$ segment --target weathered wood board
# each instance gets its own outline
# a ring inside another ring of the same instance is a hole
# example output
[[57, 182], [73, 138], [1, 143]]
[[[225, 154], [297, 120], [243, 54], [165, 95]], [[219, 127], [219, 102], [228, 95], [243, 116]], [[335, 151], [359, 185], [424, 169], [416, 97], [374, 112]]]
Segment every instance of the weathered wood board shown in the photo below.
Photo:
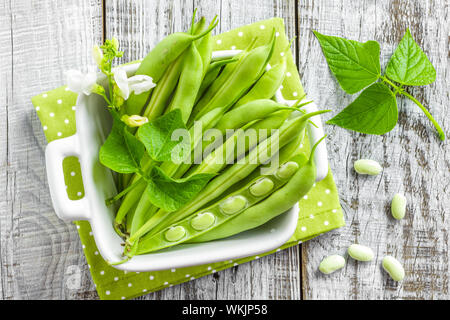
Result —
[[[71, 68], [87, 68], [91, 65], [90, 48], [105, 37], [117, 36], [125, 53], [124, 62], [140, 59], [165, 35], [188, 28], [194, 7], [209, 20], [217, 13], [221, 21], [215, 32], [222, 32], [239, 26], [275, 16], [284, 17], [288, 37], [298, 36], [293, 49], [305, 89], [319, 106], [340, 110], [355, 98], [344, 93], [331, 75], [312, 30], [362, 41], [373, 39], [381, 43], [382, 66], [385, 65], [407, 27], [430, 58], [437, 70], [437, 81], [430, 86], [415, 88], [409, 92], [421, 99], [445, 130], [449, 128], [450, 81], [449, 58], [449, 1], [366, 0], [362, 1], [340, 0], [250, 0], [184, 0], [176, 1], [138, 0], [4, 1], [0, 5], [0, 114], [0, 294], [3, 299], [78, 299], [97, 298], [74, 225], [59, 220], [53, 212], [45, 175], [44, 156], [45, 139], [30, 99], [35, 94], [61, 85], [64, 81], [64, 71]], [[383, 136], [366, 136], [331, 126], [326, 126], [331, 167], [335, 176], [348, 225], [341, 229], [282, 252], [190, 282], [147, 295], [141, 299], [438, 299], [449, 299], [449, 244], [450, 170], [448, 142], [439, 142], [429, 122], [412, 102], [399, 98], [399, 125], [391, 132]], [[350, 260], [344, 270], [330, 276], [322, 276], [317, 270], [320, 259], [331, 253], [345, 253], [347, 246], [355, 242], [371, 246], [377, 255], [374, 263], [356, 263]], [[380, 262], [384, 254], [393, 254], [403, 261], [408, 277], [400, 284], [393, 283], [381, 269]], [[353, 161], [363, 157], [376, 159], [385, 167], [383, 174], [376, 177], [356, 176], [352, 168]], [[403, 192], [408, 200], [408, 213], [404, 221], [398, 222], [389, 216], [389, 201], [395, 192]]]

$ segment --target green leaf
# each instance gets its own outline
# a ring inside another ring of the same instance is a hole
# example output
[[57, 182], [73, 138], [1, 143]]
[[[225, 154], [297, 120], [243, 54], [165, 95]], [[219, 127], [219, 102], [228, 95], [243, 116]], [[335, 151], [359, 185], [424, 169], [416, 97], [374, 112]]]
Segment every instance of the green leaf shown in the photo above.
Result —
[[152, 169], [149, 176], [147, 177], [148, 181], [148, 185], [146, 191], [147, 192], [151, 202], [156, 206], [163, 209], [168, 212], [172, 212], [180, 208], [200, 192], [208, 182], [214, 175], [212, 174], [199, 174], [183, 179], [174, 179], [166, 175], [160, 168], [155, 166]]
[[[176, 163], [183, 161], [183, 150], [188, 147], [190, 148], [190, 142], [183, 139], [181, 142], [172, 140], [172, 135], [177, 129], [181, 129], [188, 133], [187, 129], [182, 119], [181, 110], [176, 109], [140, 127], [138, 131], [138, 136], [145, 146], [151, 158], [156, 161], [171, 161]], [[187, 133], [186, 137], [190, 137]]]
[[128, 132], [127, 127], [120, 119], [116, 112], [112, 111], [111, 113], [113, 117], [113, 125], [109, 135], [100, 149], [99, 154], [99, 158], [101, 163], [114, 171], [121, 173], [132, 173], [140, 171], [140, 162], [145, 150], [143, 144], [136, 138]]
[[436, 80], [436, 71], [426, 55], [414, 40], [409, 30], [408, 29], [388, 63], [386, 70], [386, 75], [391, 79], [401, 84], [418, 86], [430, 84]]
[[363, 91], [354, 101], [338, 114], [327, 122], [329, 124], [334, 124], [344, 128], [368, 134], [375, 134], [380, 135], [390, 131], [395, 127], [398, 119], [398, 110], [395, 96], [387, 86], [382, 83], [376, 83]]
[[368, 41], [364, 43], [359, 42], [338, 37], [323, 35], [316, 31], [313, 31], [319, 41], [330, 69], [332, 71], [343, 90], [350, 94], [356, 93], [376, 81], [381, 76], [380, 61], [380, 47], [377, 41]]

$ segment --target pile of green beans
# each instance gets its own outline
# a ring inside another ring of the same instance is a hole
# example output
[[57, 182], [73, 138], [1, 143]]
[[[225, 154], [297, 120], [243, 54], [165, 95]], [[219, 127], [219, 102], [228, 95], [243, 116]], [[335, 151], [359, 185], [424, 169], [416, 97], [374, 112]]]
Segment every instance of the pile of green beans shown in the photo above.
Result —
[[[152, 91], [130, 96], [126, 103], [125, 113], [147, 117], [150, 121], [176, 109], [180, 109], [182, 119], [189, 131], [191, 148], [189, 159], [181, 163], [166, 162], [156, 163], [148, 158], [143, 160], [141, 174], [122, 176], [123, 186], [114, 200], [121, 200], [114, 222], [114, 228], [125, 241], [124, 251], [125, 261], [136, 255], [152, 252], [183, 243], [210, 241], [227, 237], [259, 226], [289, 209], [313, 186], [316, 172], [313, 161], [315, 146], [308, 157], [299, 151], [305, 135], [305, 128], [311, 117], [326, 112], [300, 113], [301, 98], [295, 106], [283, 105], [272, 99], [284, 80], [287, 67], [285, 58], [268, 68], [276, 43], [275, 29], [273, 30], [269, 42], [255, 47], [256, 38], [236, 57], [212, 61], [213, 46], [211, 32], [218, 23], [216, 18], [208, 25], [202, 17], [197, 23], [192, 22], [189, 32], [173, 33], [157, 44], [143, 60], [136, 73], [151, 76], [157, 85]], [[139, 175], [147, 174], [155, 164], [171, 178], [188, 178], [197, 174], [211, 174], [215, 175], [204, 188], [189, 201], [176, 211], [168, 212], [154, 205], [145, 191], [148, 183]], [[271, 168], [270, 161], [278, 159], [278, 165]], [[199, 126], [203, 131], [199, 136], [195, 130]], [[208, 136], [209, 129], [214, 129], [214, 136]], [[255, 139], [248, 138], [251, 132], [255, 133]], [[267, 170], [263, 175], [262, 168]]]

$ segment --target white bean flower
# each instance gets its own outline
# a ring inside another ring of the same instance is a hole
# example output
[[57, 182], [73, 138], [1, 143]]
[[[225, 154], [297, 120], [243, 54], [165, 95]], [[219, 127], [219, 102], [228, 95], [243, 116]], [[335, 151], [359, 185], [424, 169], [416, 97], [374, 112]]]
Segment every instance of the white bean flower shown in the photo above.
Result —
[[90, 72], [85, 74], [78, 70], [68, 70], [66, 73], [66, 81], [68, 89], [76, 93], [81, 94], [90, 95], [97, 86], [96, 81], [97, 77], [95, 72]]
[[130, 115], [132, 116], [127, 115], [123, 115], [120, 119], [130, 127], [139, 127], [147, 123], [148, 123], [148, 118], [137, 115]]
[[127, 78], [127, 75], [124, 69], [120, 68], [115, 68], [113, 71], [115, 81], [120, 91], [120, 94], [123, 99], [127, 100], [131, 92], [135, 92], [135, 94], [140, 94], [147, 91], [156, 86], [151, 77], [146, 75], [137, 75]]

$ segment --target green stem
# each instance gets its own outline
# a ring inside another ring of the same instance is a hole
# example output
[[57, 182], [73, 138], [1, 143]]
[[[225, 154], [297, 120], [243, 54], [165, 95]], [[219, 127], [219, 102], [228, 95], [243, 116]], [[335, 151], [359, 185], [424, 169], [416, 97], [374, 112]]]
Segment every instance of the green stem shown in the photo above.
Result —
[[399, 93], [404, 95], [415, 103], [425, 114], [431, 122], [432, 122], [436, 129], [440, 138], [441, 141], [445, 140], [445, 134], [443, 130], [427, 109], [415, 98], [411, 95], [403, 90], [400, 90]]
[[138, 179], [138, 180], [130, 185], [119, 193], [113, 197], [110, 198], [105, 201], [107, 206], [113, 203], [121, 198], [125, 195], [130, 191], [136, 187], [143, 182], [143, 179], [139, 178]]

